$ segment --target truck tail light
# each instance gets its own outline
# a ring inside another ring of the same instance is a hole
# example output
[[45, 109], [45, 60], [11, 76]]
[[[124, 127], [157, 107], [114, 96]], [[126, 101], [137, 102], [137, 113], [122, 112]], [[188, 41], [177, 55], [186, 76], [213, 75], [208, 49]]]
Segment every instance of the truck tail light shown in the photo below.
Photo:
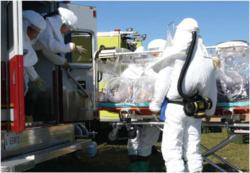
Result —
[[93, 13], [93, 17], [97, 18], [96, 17], [96, 11], [94, 9]]

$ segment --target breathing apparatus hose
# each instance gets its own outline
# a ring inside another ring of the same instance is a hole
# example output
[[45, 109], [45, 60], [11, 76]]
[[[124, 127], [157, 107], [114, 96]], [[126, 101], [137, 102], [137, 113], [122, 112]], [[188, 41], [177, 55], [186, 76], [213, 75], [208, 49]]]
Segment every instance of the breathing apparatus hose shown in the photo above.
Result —
[[[192, 39], [189, 50], [187, 56], [186, 60], [181, 71], [180, 76], [178, 80], [178, 85], [177, 87], [179, 95], [184, 98], [183, 103], [181, 103], [182, 104], [184, 105], [184, 110], [186, 114], [186, 115], [191, 116], [191, 114], [188, 114], [186, 110], [185, 109], [185, 104], [187, 101], [188, 100], [192, 100], [190, 99], [197, 97], [199, 93], [198, 89], [193, 93], [188, 95], [183, 93], [182, 88], [183, 79], [185, 75], [187, 70], [192, 57], [193, 52], [196, 42], [196, 32], [192, 32]], [[158, 122], [160, 122], [159, 121], [156, 114], [154, 112], [152, 115], [154, 119]], [[170, 103], [172, 102], [170, 101], [169, 101]], [[180, 103], [176, 103], [179, 104], [180, 104]]]
[[42, 17], [45, 19], [48, 17], [55, 16], [56, 15], [60, 15], [59, 11], [57, 9], [56, 11], [49, 13]]
[[196, 42], [196, 32], [192, 32], [192, 40], [187, 56], [186, 60], [181, 71], [180, 76], [178, 80], [178, 92], [182, 98], [183, 97], [185, 99], [189, 99], [194, 97], [197, 96], [198, 96], [199, 92], [197, 88], [194, 93], [187, 95], [189, 94], [184, 94], [182, 90], [182, 87], [183, 79], [185, 75], [187, 70], [192, 57], [193, 52]]
[[178, 87], [177, 85], [178, 92], [183, 99], [183, 101], [184, 111], [187, 116], [192, 116], [196, 118], [201, 118], [205, 117], [205, 111], [211, 109], [213, 105], [212, 100], [208, 98], [203, 98], [203, 97], [199, 95], [199, 91], [197, 88], [193, 93], [189, 94], [184, 94], [182, 90], [182, 85], [184, 77], [186, 73], [192, 57], [194, 48], [196, 43], [196, 36], [197, 38], [196, 32], [192, 32], [192, 40], [187, 56], [186, 60], [181, 71], [180, 76], [178, 80]]
[[[187, 70], [192, 57], [193, 52], [196, 42], [196, 32], [192, 32], [192, 39], [189, 50], [187, 56], [186, 60], [181, 71], [180, 76], [178, 80], [178, 87], [177, 85], [178, 92], [180, 95], [180, 96], [184, 98], [184, 110], [187, 115], [191, 116], [191, 114], [188, 114], [186, 110], [185, 111], [185, 106], [186, 100], [189, 100], [197, 96], [198, 96], [199, 92], [197, 88], [194, 93], [188, 95], [183, 93], [182, 88], [183, 79], [185, 75]], [[158, 117], [157, 119], [157, 114], [153, 113], [152, 115], [154, 119], [158, 122], [159, 122]]]

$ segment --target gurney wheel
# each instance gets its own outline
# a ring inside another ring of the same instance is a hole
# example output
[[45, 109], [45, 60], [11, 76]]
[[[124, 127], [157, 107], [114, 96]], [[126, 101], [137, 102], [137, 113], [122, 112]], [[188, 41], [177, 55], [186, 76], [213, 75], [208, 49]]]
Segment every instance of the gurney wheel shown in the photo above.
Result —
[[117, 135], [113, 135], [113, 133], [111, 130], [108, 135], [108, 140], [111, 142], [113, 142], [117, 140], [118, 138], [118, 133], [115, 134]]
[[134, 129], [130, 129], [132, 130], [128, 130], [128, 138], [130, 139], [134, 139], [137, 135], [136, 130]]

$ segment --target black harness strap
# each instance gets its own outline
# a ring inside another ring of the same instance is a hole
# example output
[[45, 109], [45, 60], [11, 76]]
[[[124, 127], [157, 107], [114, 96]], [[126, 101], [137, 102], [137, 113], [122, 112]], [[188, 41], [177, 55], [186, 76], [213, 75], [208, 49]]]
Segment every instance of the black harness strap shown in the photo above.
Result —
[[169, 100], [168, 103], [176, 104], [184, 106], [184, 105], [183, 101], [173, 101]]
[[50, 17], [56, 15], [60, 15], [58, 10], [55, 11], [50, 13], [49, 13], [42, 17], [45, 19], [48, 17]]

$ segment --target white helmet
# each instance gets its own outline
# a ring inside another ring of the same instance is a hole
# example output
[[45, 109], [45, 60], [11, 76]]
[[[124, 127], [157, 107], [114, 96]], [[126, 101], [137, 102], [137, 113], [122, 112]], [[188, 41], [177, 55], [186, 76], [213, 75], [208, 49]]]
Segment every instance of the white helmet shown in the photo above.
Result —
[[152, 40], [148, 45], [148, 49], [149, 51], [158, 50], [164, 50], [166, 46], [166, 40], [160, 39], [154, 39], [156, 40]]
[[77, 27], [77, 22], [78, 20], [76, 15], [71, 11], [65, 8], [60, 7], [59, 6], [58, 11], [61, 17], [62, 23], [74, 29], [78, 28]]
[[196, 31], [198, 34], [200, 31], [197, 21], [191, 18], [186, 18], [177, 26], [175, 27], [178, 29], [179, 29], [191, 32]]

